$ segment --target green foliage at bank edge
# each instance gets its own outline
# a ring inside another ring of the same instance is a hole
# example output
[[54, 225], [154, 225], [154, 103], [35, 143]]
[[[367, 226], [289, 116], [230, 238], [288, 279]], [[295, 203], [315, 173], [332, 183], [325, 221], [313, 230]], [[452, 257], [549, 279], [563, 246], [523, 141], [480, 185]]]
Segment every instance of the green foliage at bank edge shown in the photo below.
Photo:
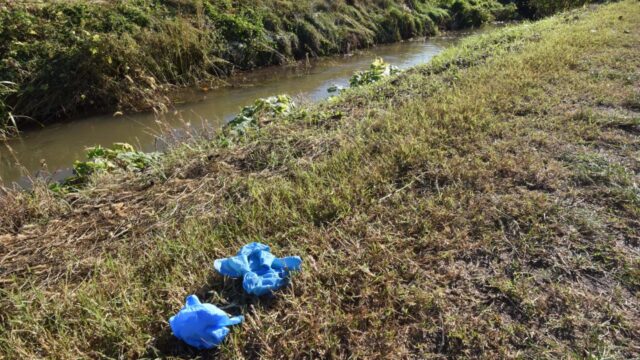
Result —
[[[116, 170], [135, 171], [141, 171], [157, 163], [161, 156], [160, 152], [148, 153], [136, 151], [132, 145], [125, 143], [114, 143], [110, 149], [98, 145], [87, 149], [87, 161], [76, 161], [73, 166], [74, 176], [67, 178], [62, 183], [52, 183], [49, 190], [62, 193], [76, 191], [88, 183], [91, 175], [103, 172], [112, 172]], [[265, 98], [258, 98], [252, 105], [246, 106], [227, 124], [221, 137], [225, 143], [229, 143], [251, 131], [259, 129], [267, 120], [289, 115], [297, 106], [290, 96], [282, 94]], [[378, 58], [373, 61], [368, 70], [356, 72], [350, 79], [350, 86], [354, 88], [373, 83], [400, 72], [399, 68], [384, 62], [383, 58]]]
[[[87, 161], [76, 161], [73, 166], [74, 175], [59, 183], [52, 183], [48, 189], [58, 193], [65, 193], [77, 191], [88, 184], [92, 175], [99, 173], [107, 173], [116, 171], [139, 172], [149, 168], [158, 163], [162, 155], [157, 152], [148, 153], [135, 150], [133, 146], [127, 143], [115, 143], [109, 148], [105, 148], [99, 145], [94, 147], [88, 148], [86, 153]], [[275, 117], [289, 115], [295, 107], [294, 101], [287, 95], [279, 95], [270, 97], [257, 99], [252, 105], [246, 106], [227, 124], [221, 137], [223, 141], [229, 143], [253, 130], [257, 130], [263, 123], [264, 119], [271, 119]]]
[[[493, 18], [507, 18], [513, 15], [495, 0], [382, 0], [303, 0], [299, 1], [251, 0], [227, 1], [193, 0], [171, 1], [146, 0], [103, 2], [53, 2], [37, 5], [0, 4], [0, 80], [15, 83], [15, 92], [0, 92], [0, 117], [4, 119], [9, 112], [30, 117], [42, 124], [79, 113], [118, 108], [138, 109], [163, 106], [168, 85], [182, 86], [211, 81], [234, 70], [287, 62], [292, 59], [346, 52], [378, 43], [434, 34], [438, 27], [460, 27], [477, 25]], [[26, 124], [27, 118], [20, 118], [20, 126]]]
[[279, 95], [270, 97], [257, 99], [253, 105], [245, 106], [238, 115], [227, 124], [226, 128], [227, 132], [233, 136], [240, 136], [245, 134], [252, 129], [257, 129], [261, 124], [261, 118], [272, 118], [276, 116], [282, 116], [290, 114], [295, 107], [294, 101], [287, 95]]
[[84, 186], [88, 183], [91, 176], [97, 173], [112, 172], [118, 170], [133, 172], [142, 171], [157, 163], [160, 158], [160, 153], [155, 152], [149, 153], [142, 152], [135, 150], [132, 145], [125, 143], [114, 143], [111, 148], [105, 148], [100, 145], [87, 149], [87, 161], [76, 161], [73, 166], [74, 175], [66, 179], [61, 183], [55, 183], [50, 186], [51, 191], [64, 193], [69, 192], [76, 191]]
[[357, 87], [373, 83], [383, 79], [383, 78], [399, 73], [400, 71], [398, 67], [385, 63], [382, 58], [378, 58], [373, 61], [368, 70], [356, 72], [350, 79], [349, 82], [351, 87]]
[[[402, 71], [397, 67], [387, 63], [381, 58], [376, 58], [367, 70], [355, 72], [348, 81], [351, 88], [355, 88], [377, 82], [387, 77], [400, 73]], [[334, 85], [326, 90], [330, 93], [341, 92], [346, 89], [338, 85]]]
[[[90, 176], [102, 172], [111, 172], [116, 170], [135, 171], [141, 171], [157, 163], [161, 156], [160, 152], [148, 153], [136, 151], [132, 145], [125, 143], [114, 143], [110, 149], [98, 145], [87, 149], [87, 161], [76, 161], [73, 166], [74, 176], [70, 177], [59, 183], [50, 184], [50, 190], [61, 193], [66, 193], [78, 190], [89, 182]], [[284, 94], [263, 98], [259, 98], [251, 105], [245, 106], [232, 120], [227, 123], [221, 136], [224, 142], [228, 144], [251, 131], [257, 130], [263, 125], [265, 120], [289, 115], [297, 106], [291, 97]], [[350, 86], [354, 88], [373, 83], [400, 72], [398, 68], [385, 62], [381, 57], [373, 61], [368, 70], [356, 72], [350, 79]]]

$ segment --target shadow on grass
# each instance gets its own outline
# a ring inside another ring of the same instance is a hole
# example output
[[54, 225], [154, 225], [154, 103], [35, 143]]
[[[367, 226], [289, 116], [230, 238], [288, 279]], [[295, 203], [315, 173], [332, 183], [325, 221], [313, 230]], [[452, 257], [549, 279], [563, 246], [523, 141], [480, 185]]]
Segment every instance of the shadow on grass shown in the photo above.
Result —
[[[204, 303], [212, 303], [233, 316], [241, 315], [250, 316], [256, 311], [268, 311], [276, 307], [279, 301], [278, 297], [274, 295], [267, 295], [260, 297], [249, 295], [244, 292], [242, 285], [242, 279], [235, 279], [225, 278], [217, 274], [211, 274], [207, 280], [206, 284], [193, 292]], [[149, 346], [144, 358], [150, 359], [163, 358], [186, 359], [213, 359], [218, 358], [219, 352], [216, 348], [209, 350], [199, 350], [189, 346], [174, 336], [168, 324], [161, 329], [161, 330]]]

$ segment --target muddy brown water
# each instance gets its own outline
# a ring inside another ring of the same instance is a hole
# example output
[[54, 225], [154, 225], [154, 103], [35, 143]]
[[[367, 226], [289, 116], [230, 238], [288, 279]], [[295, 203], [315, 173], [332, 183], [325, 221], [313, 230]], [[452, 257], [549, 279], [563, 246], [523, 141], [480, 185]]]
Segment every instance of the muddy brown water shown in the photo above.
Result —
[[92, 116], [25, 132], [18, 137], [0, 145], [0, 184], [17, 184], [27, 188], [32, 178], [48, 175], [57, 181], [71, 174], [70, 168], [73, 161], [85, 159], [85, 148], [96, 145], [109, 146], [115, 142], [128, 142], [145, 151], [152, 151], [163, 148], [163, 139], [167, 132], [180, 132], [190, 128], [201, 127], [205, 124], [210, 127], [219, 127], [234, 116], [242, 107], [251, 104], [255, 99], [280, 94], [287, 94], [312, 101], [317, 101], [328, 97], [327, 88], [335, 84], [347, 86], [349, 77], [356, 71], [366, 69], [375, 57], [381, 57], [387, 62], [404, 69], [427, 61], [471, 32], [461, 32], [432, 38], [379, 46], [347, 56], [340, 56], [318, 59], [286, 66], [264, 68], [234, 76], [228, 79], [229, 85], [206, 92], [195, 90], [185, 91], [181, 97], [188, 100], [160, 117], [152, 113], [133, 113], [115, 117], [111, 114]]

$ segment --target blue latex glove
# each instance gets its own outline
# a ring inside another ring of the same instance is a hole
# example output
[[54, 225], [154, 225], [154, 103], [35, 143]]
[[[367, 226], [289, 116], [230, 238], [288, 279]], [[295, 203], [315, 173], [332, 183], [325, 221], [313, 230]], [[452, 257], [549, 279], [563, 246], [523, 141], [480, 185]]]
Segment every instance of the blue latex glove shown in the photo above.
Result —
[[243, 316], [231, 317], [225, 312], [212, 304], [202, 304], [196, 295], [190, 295], [186, 300], [186, 305], [181, 309], [179, 313], [169, 319], [170, 326], [175, 336], [191, 346], [201, 349], [210, 349], [220, 344], [231, 330], [226, 326], [236, 325], [243, 321]]
[[236, 256], [224, 259], [215, 260], [214, 264], [214, 268], [223, 275], [235, 278], [243, 277], [243, 287], [247, 293], [259, 296], [267, 294], [282, 287], [287, 284], [289, 272], [300, 270], [302, 261], [300, 257], [295, 256], [282, 258], [276, 258], [270, 251], [269, 246], [259, 243], [253, 242], [242, 247]]

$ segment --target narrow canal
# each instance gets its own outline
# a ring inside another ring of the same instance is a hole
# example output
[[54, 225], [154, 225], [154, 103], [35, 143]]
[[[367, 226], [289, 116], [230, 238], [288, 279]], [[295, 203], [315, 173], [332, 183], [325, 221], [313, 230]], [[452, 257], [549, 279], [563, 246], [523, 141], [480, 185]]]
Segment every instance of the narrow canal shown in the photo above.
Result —
[[356, 71], [366, 69], [375, 57], [381, 57], [387, 62], [402, 68], [407, 68], [426, 62], [469, 33], [457, 33], [432, 38], [379, 46], [350, 55], [318, 59], [286, 66], [264, 68], [230, 77], [228, 86], [207, 91], [193, 90], [181, 94], [185, 101], [167, 113], [159, 116], [149, 112], [125, 114], [121, 116], [99, 115], [51, 125], [44, 128], [24, 132], [18, 137], [0, 145], [0, 184], [18, 183], [23, 186], [29, 184], [29, 178], [44, 173], [52, 174], [55, 180], [70, 174], [70, 167], [74, 161], [83, 159], [87, 147], [96, 145], [109, 146], [115, 142], [127, 142], [145, 151], [152, 151], [162, 147], [162, 135], [168, 131], [180, 131], [190, 127], [195, 128], [204, 126], [218, 127], [235, 115], [244, 106], [250, 104], [257, 98], [280, 94], [286, 94], [311, 101], [317, 101], [328, 97], [327, 88], [334, 84], [347, 85], [349, 77]]

